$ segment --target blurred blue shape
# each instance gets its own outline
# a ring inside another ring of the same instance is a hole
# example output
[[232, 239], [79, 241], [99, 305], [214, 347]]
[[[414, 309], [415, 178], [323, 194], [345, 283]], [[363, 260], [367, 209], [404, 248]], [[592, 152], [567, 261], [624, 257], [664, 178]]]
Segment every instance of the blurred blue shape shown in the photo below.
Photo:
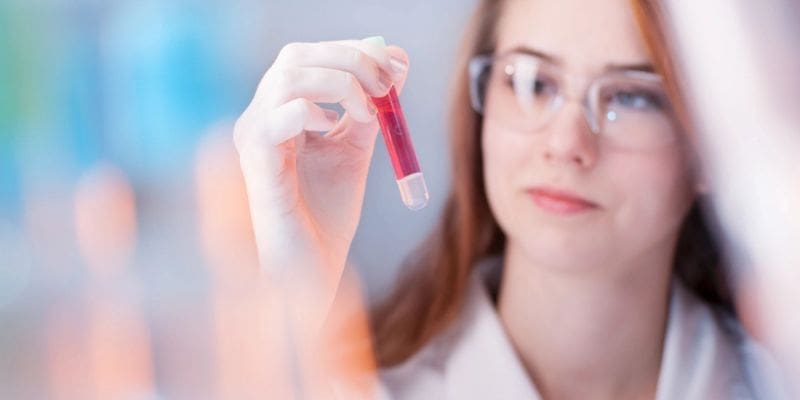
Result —
[[193, 145], [204, 129], [226, 114], [225, 71], [221, 71], [217, 59], [225, 55], [213, 53], [212, 44], [218, 33], [212, 8], [196, 5], [147, 2], [127, 2], [113, 9], [102, 33], [104, 40], [102, 44], [105, 97], [105, 104], [108, 114], [106, 133], [113, 156], [133, 171], [151, 175], [161, 175], [179, 171], [181, 166], [186, 166], [193, 152]]
[[64, 79], [58, 81], [59, 104], [59, 120], [72, 150], [72, 155], [81, 170], [93, 165], [103, 154], [103, 138], [104, 106], [102, 89], [100, 83], [101, 76], [98, 28], [102, 16], [98, 7], [85, 3], [79, 3], [64, 15], [64, 34], [69, 38], [63, 43], [66, 49], [60, 64]]

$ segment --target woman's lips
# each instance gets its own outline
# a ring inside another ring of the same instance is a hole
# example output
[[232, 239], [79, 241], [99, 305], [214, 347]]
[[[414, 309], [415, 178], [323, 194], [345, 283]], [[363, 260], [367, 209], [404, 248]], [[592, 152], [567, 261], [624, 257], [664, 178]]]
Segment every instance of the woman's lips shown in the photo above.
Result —
[[599, 208], [597, 204], [568, 191], [564, 190], [549, 188], [538, 187], [527, 190], [536, 205], [547, 211], [559, 214], [575, 214]]

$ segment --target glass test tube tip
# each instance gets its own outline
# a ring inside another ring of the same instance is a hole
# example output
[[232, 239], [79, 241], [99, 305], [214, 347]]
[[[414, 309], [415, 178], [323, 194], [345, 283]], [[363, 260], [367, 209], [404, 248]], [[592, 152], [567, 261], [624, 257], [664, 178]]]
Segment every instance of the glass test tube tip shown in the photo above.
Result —
[[407, 176], [397, 181], [403, 203], [411, 210], [419, 210], [423, 208], [428, 204], [429, 196], [423, 174], [419, 172]]

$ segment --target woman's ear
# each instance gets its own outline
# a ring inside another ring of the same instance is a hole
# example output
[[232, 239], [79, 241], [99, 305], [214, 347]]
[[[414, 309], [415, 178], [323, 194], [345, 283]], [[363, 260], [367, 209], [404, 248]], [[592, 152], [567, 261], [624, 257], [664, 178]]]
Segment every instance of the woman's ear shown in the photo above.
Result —
[[703, 196], [709, 194], [710, 189], [704, 176], [700, 175], [697, 179], [695, 183], [695, 190], [698, 195]]
[[700, 160], [700, 155], [698, 154], [695, 146], [693, 146], [694, 151], [691, 151], [691, 158], [690, 160], [691, 170], [694, 180], [694, 188], [697, 195], [702, 196], [709, 194], [710, 189], [705, 171]]
[[699, 158], [695, 157], [693, 164], [694, 188], [697, 195], [702, 196], [709, 194], [710, 190], [708, 181], [707, 176], [704, 169], [699, 161]]

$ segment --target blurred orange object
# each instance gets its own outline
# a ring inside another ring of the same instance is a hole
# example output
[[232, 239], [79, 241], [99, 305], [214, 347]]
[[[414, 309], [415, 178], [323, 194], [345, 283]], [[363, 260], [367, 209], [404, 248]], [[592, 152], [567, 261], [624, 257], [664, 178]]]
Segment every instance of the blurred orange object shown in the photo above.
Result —
[[79, 248], [90, 274], [86, 287], [73, 300], [53, 305], [46, 322], [45, 341], [50, 380], [50, 392], [54, 399], [77, 399], [143, 398], [154, 395], [153, 366], [148, 330], [140, 308], [136, 282], [125, 276], [132, 260], [136, 234], [136, 217], [133, 191], [123, 173], [109, 164], [100, 164], [85, 174], [77, 186], [75, 198], [75, 224]]

